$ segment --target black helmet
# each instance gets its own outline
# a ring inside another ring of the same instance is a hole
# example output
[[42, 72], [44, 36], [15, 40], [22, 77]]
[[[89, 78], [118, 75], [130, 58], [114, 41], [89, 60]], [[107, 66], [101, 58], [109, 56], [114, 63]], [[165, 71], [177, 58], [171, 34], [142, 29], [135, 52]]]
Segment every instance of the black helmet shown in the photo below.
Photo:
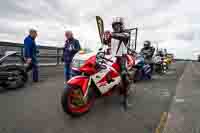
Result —
[[159, 50], [158, 53], [161, 54], [164, 52], [161, 50]]
[[151, 42], [147, 40], [147, 41], [144, 42], [144, 47], [150, 47], [151, 46]]
[[[113, 19], [112, 26], [113, 30], [116, 31], [119, 29], [122, 30], [124, 29], [124, 23], [123, 18], [119, 17], [117, 17]], [[118, 29], [117, 30], [117, 28], [118, 28]]]

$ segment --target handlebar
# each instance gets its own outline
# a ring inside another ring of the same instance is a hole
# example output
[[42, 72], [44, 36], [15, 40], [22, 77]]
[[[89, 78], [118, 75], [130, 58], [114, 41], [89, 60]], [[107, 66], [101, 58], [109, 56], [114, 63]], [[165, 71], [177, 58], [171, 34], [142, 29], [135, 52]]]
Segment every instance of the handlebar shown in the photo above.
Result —
[[128, 32], [139, 29], [137, 28], [131, 28], [129, 29], [125, 29], [124, 32]]
[[97, 54], [97, 58], [100, 58], [113, 63], [113, 61], [109, 59], [105, 58], [105, 52], [98, 52]]
[[136, 51], [131, 49], [127, 47], [127, 51], [129, 52], [129, 51], [133, 54], [137, 53], [136, 52]]
[[104, 57], [102, 58], [105, 59], [105, 60], [110, 62], [113, 63], [113, 61]]

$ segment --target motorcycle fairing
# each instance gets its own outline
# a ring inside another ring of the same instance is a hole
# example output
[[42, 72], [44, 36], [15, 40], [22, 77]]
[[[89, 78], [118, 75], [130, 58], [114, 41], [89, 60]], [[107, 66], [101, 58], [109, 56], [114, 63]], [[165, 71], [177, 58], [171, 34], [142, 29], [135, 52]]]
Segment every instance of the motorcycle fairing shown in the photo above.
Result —
[[155, 56], [153, 59], [155, 64], [158, 64], [162, 62], [162, 58], [159, 56]]
[[129, 70], [133, 67], [134, 64], [135, 66], [135, 61], [133, 57], [131, 55], [127, 55], [126, 67], [128, 71]]
[[135, 61], [135, 66], [143, 67], [144, 65], [144, 58], [142, 56], [138, 56]]
[[24, 58], [19, 55], [18, 56], [16, 51], [6, 51], [4, 56], [0, 58], [0, 64], [2, 64], [6, 59], [7, 58], [10, 56], [15, 56], [21, 59], [21, 60], [24, 64], [25, 62]]
[[[116, 85], [120, 83], [121, 78], [118, 73], [114, 68], [107, 66], [107, 68], [105, 69], [103, 69], [91, 77], [92, 79], [95, 83], [97, 87], [101, 93], [101, 94], [105, 94], [106, 93], [112, 88]], [[108, 77], [112, 78], [108, 80]]]
[[143, 70], [145, 74], [149, 74], [151, 72], [151, 68], [149, 64], [147, 64], [143, 66]]
[[89, 58], [84, 64], [85, 65], [82, 65], [79, 69], [80, 71], [85, 73], [91, 75], [97, 72], [96, 69], [96, 65], [95, 67], [96, 61], [96, 56], [93, 56]]
[[90, 78], [86, 76], [76, 76], [72, 78], [67, 82], [68, 85], [77, 86], [81, 87], [81, 89], [83, 93], [83, 95], [85, 95], [87, 91], [89, 84]]

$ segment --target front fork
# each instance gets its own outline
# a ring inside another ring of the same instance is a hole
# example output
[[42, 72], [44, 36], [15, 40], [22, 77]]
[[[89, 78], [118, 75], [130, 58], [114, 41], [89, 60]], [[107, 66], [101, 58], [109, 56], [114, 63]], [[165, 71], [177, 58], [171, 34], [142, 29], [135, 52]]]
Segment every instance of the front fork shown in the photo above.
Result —
[[83, 97], [83, 101], [86, 102], [87, 102], [88, 97], [89, 93], [90, 90], [88, 89], [92, 89], [90, 87], [92, 82], [92, 78], [90, 76], [89, 79], [86, 91]]
[[75, 92], [76, 96], [74, 97], [77, 97], [79, 99], [85, 104], [89, 101], [88, 100], [90, 90], [88, 90], [92, 88], [90, 88], [91, 82], [91, 77], [88, 82], [86, 91], [84, 94], [81, 87], [84, 87], [82, 86], [75, 88], [76, 89]]

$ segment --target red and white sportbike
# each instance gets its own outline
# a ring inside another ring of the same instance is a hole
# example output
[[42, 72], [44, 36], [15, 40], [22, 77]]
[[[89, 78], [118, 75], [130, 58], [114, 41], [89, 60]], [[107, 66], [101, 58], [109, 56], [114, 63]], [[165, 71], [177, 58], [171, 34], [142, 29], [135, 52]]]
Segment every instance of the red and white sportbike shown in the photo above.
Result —
[[[82, 74], [78, 76], [76, 76], [72, 78], [66, 83], [67, 85], [62, 95], [61, 102], [63, 110], [68, 114], [72, 116], [79, 116], [89, 111], [94, 103], [96, 98], [100, 96], [110, 96], [114, 90], [116, 90], [120, 84], [121, 83], [120, 68], [119, 64], [117, 64], [116, 59], [114, 59], [108, 55], [105, 54], [105, 52], [98, 52], [97, 55], [91, 57], [87, 60], [85, 62], [79, 69]], [[129, 55], [127, 55], [127, 61], [126, 65], [128, 70], [131, 71], [135, 62], [133, 57]]]

